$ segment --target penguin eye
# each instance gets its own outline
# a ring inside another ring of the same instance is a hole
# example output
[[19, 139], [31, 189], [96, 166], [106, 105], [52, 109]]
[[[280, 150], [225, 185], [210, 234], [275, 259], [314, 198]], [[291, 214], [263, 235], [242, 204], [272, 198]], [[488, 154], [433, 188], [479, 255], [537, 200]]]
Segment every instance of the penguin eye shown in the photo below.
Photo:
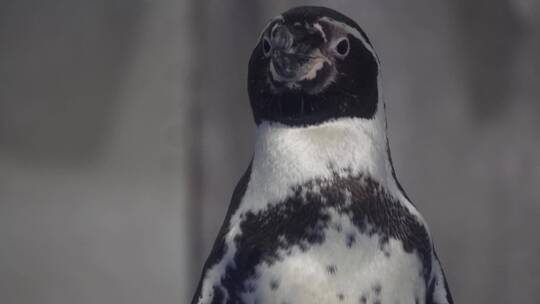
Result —
[[270, 54], [272, 47], [269, 39], [270, 38], [264, 37], [262, 42], [262, 46], [264, 55], [268, 57]]
[[336, 45], [335, 48], [336, 53], [341, 57], [344, 57], [348, 55], [350, 48], [350, 44], [348, 38], [344, 37], [340, 39]]

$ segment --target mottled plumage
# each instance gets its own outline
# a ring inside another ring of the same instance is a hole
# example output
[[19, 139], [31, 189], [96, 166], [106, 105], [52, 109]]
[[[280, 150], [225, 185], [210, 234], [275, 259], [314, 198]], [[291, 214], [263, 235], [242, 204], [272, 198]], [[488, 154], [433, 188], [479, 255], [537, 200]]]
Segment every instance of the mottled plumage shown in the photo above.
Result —
[[425, 221], [409, 200], [398, 182], [392, 165], [386, 132], [385, 106], [380, 91], [379, 63], [370, 42], [357, 24], [340, 13], [321, 7], [300, 7], [288, 11], [272, 20], [263, 31], [250, 60], [248, 88], [257, 128], [255, 150], [251, 164], [236, 188], [225, 220], [212, 251], [205, 264], [200, 282], [192, 302], [200, 304], [232, 303], [285, 304], [330, 303], [406, 303], [451, 304], [452, 300]]

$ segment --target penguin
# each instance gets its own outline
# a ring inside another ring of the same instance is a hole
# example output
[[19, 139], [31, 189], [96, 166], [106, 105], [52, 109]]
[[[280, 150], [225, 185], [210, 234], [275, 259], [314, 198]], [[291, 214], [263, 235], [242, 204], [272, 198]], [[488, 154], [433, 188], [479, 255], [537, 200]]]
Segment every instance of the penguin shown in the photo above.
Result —
[[252, 53], [248, 69], [248, 96], [257, 128], [254, 152], [250, 164], [235, 189], [223, 224], [204, 267], [191, 304], [312, 304], [316, 303], [395, 304], [452, 304], [453, 300], [425, 220], [412, 203], [398, 181], [392, 163], [386, 129], [385, 104], [382, 97], [379, 60], [368, 37], [355, 21], [337, 11], [324, 7], [305, 6], [293, 8], [274, 18], [264, 28]]

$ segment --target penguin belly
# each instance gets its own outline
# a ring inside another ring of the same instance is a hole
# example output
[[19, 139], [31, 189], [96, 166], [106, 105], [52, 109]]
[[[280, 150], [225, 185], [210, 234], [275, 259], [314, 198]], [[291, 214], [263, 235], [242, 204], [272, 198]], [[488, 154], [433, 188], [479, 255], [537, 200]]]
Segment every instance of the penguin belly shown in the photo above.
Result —
[[244, 303], [274, 303], [278, 304], [291, 303], [424, 303], [426, 290], [424, 278], [422, 273], [423, 265], [415, 251], [405, 252], [402, 241], [392, 238], [386, 239], [386, 237], [375, 232], [362, 231], [355, 226], [347, 215], [341, 215], [334, 210], [327, 210], [330, 220], [321, 232], [322, 241], [310, 242], [305, 240], [299, 244], [287, 246], [282, 236], [283, 243], [273, 255], [272, 260], [264, 260], [255, 267], [252, 277], [244, 282], [245, 290], [241, 296]]

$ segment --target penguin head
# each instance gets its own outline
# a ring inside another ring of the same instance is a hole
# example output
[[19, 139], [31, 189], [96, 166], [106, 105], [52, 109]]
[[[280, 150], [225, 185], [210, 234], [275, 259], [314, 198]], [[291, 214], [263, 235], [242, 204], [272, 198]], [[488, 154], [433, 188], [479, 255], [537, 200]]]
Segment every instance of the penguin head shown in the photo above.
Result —
[[323, 7], [304, 6], [291, 9], [271, 20], [263, 30], [250, 58], [248, 72], [248, 92], [256, 124], [266, 121], [296, 126], [306, 126], [346, 117], [370, 119], [376, 114], [379, 99], [378, 84], [379, 67], [377, 58], [369, 39], [356, 22], [339, 12]]

